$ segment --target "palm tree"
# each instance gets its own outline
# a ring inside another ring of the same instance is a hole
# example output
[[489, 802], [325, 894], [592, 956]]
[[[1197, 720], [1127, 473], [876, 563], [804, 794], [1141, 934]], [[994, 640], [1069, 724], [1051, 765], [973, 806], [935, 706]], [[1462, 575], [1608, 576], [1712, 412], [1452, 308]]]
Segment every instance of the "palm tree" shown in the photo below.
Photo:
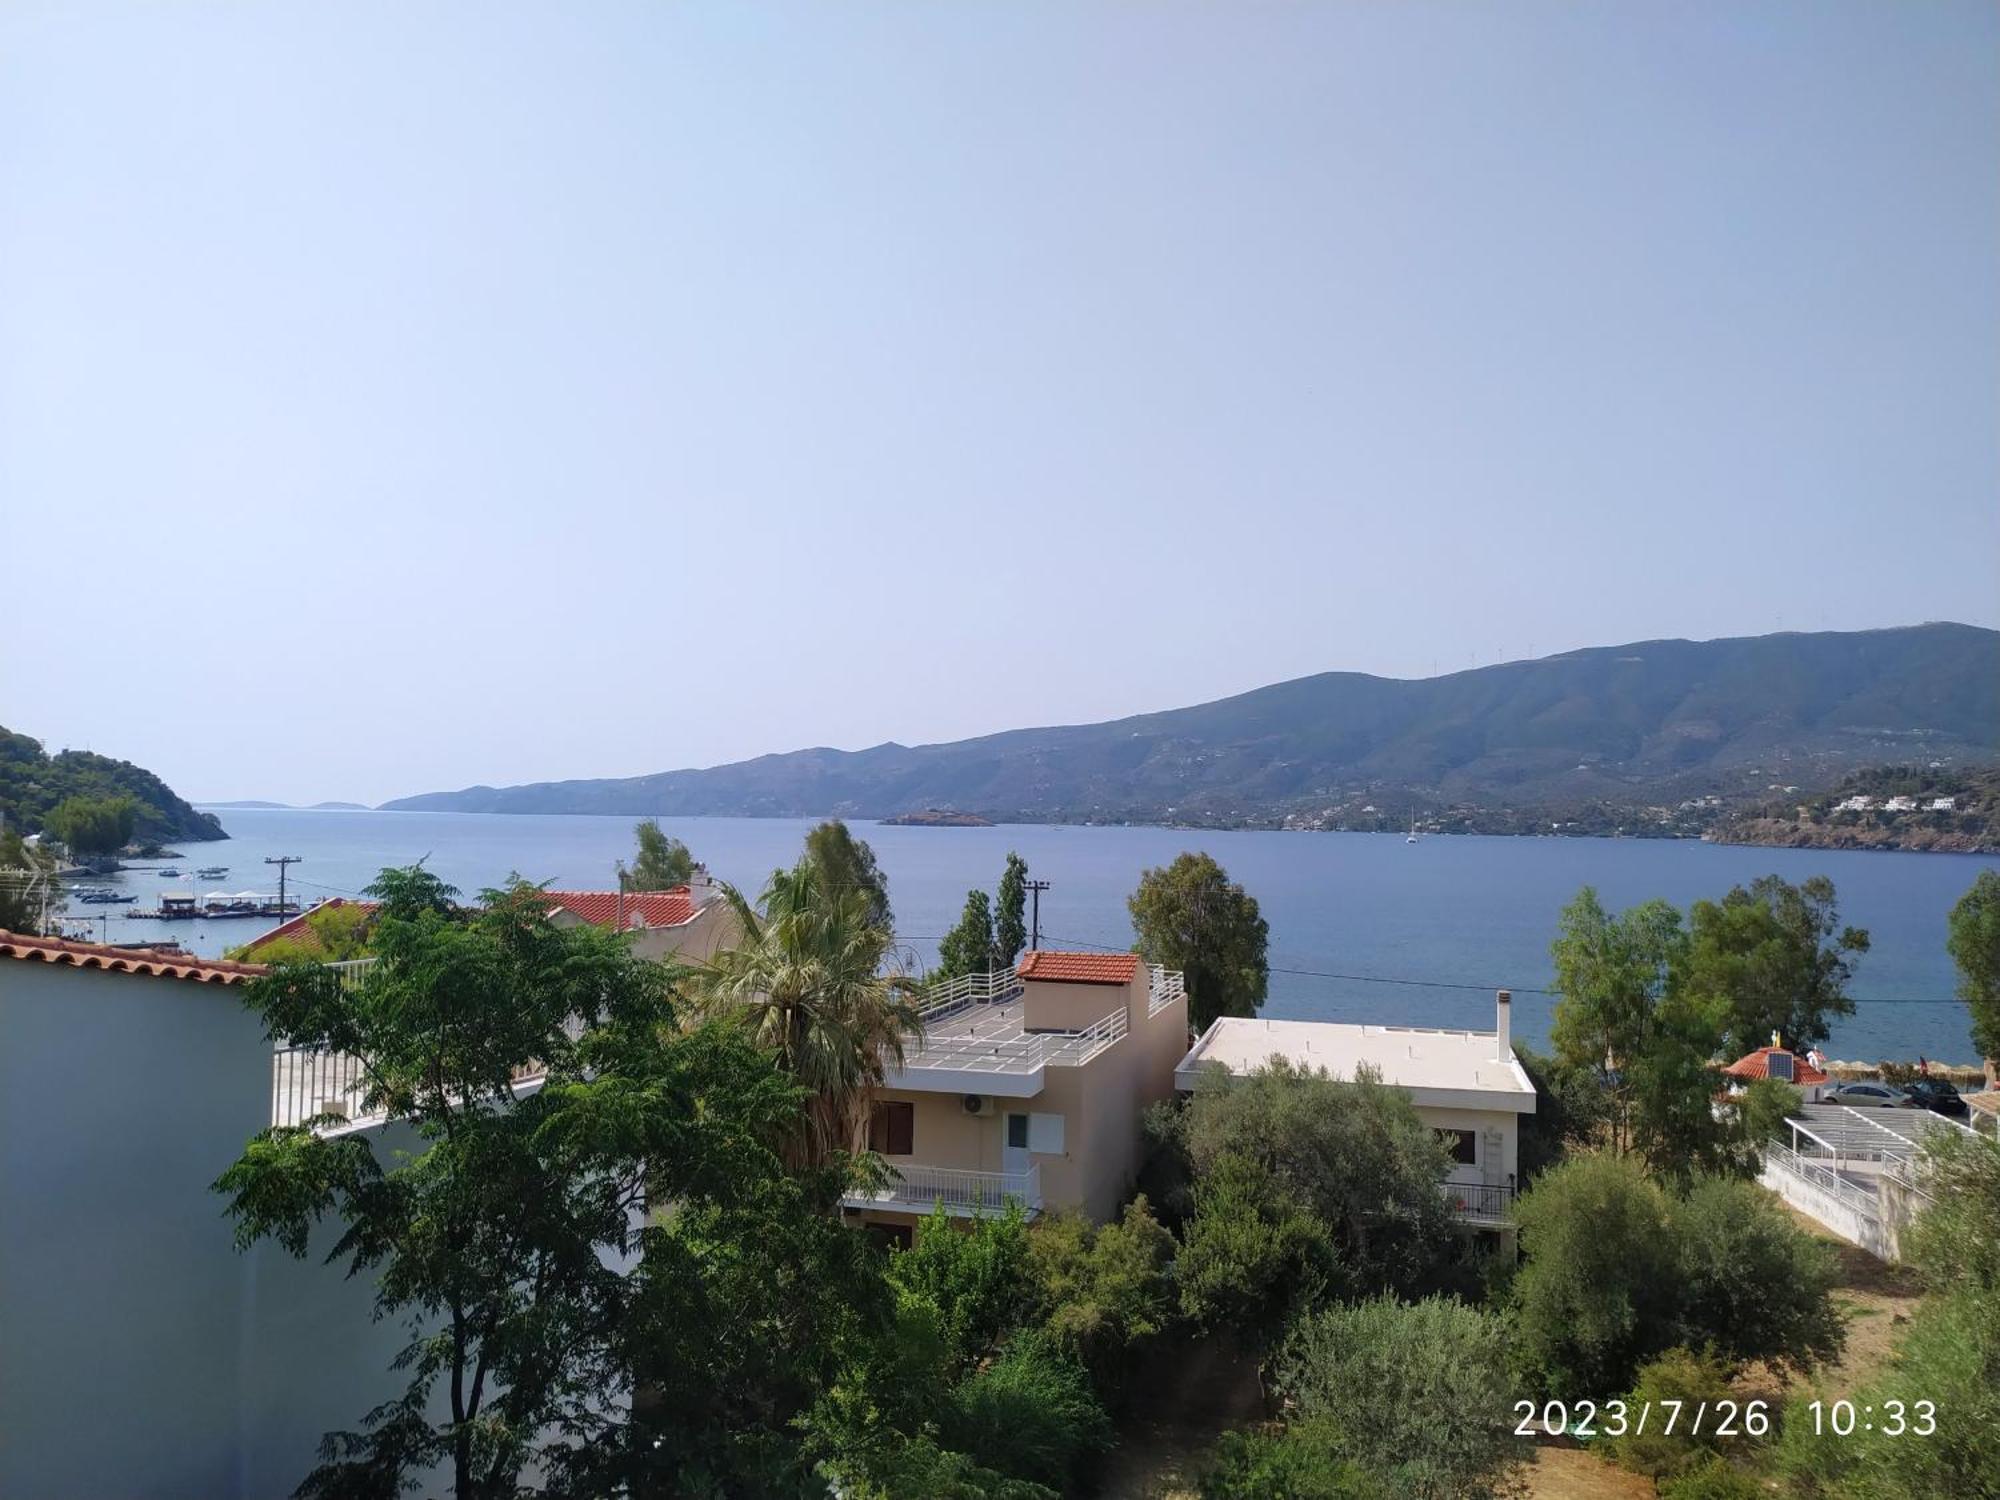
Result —
[[734, 888], [724, 887], [742, 925], [741, 942], [695, 967], [691, 988], [704, 1011], [736, 1019], [809, 1094], [804, 1127], [786, 1152], [794, 1169], [812, 1169], [853, 1147], [888, 1064], [902, 1065], [905, 1038], [921, 1030], [912, 983], [888, 965], [893, 935], [871, 923], [869, 893], [855, 888], [828, 888], [813, 861], [803, 860], [791, 869], [775, 871], [763, 892], [761, 914]]

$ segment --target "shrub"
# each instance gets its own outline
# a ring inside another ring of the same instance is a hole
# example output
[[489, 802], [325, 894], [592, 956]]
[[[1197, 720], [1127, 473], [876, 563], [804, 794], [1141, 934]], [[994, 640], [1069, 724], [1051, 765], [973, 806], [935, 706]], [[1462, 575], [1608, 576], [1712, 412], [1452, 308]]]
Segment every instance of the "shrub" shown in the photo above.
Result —
[[1673, 1207], [1681, 1337], [1688, 1345], [1705, 1346], [1736, 1360], [1765, 1359], [1802, 1368], [1838, 1353], [1843, 1339], [1843, 1323], [1830, 1295], [1839, 1267], [1832, 1247], [1799, 1229], [1771, 1194], [1748, 1181], [1700, 1178]]
[[969, 1377], [954, 1391], [944, 1419], [944, 1438], [979, 1464], [1010, 1476], [1066, 1490], [1089, 1461], [1112, 1443], [1110, 1424], [1083, 1368], [1042, 1337], [1031, 1334], [1016, 1337], [993, 1363]]
[[1760, 1078], [1751, 1082], [1736, 1099], [1736, 1108], [1742, 1139], [1750, 1147], [1759, 1147], [1768, 1141], [1788, 1141], [1790, 1133], [1785, 1122], [1799, 1115], [1805, 1098], [1799, 1088], [1780, 1079]]
[[937, 1310], [951, 1365], [962, 1370], [994, 1346], [1005, 1332], [1021, 1321], [1031, 1307], [1032, 1287], [1028, 1271], [1028, 1230], [1018, 1205], [997, 1218], [977, 1218], [963, 1224], [949, 1217], [941, 1203], [920, 1227], [913, 1246], [890, 1255], [888, 1278], [900, 1289], [927, 1298]]
[[1511, 1289], [1518, 1323], [1517, 1356], [1529, 1381], [1553, 1395], [1594, 1397], [1627, 1387], [1639, 1362], [1673, 1343], [1675, 1262], [1670, 1200], [1632, 1158], [1587, 1153], [1548, 1172], [1515, 1206], [1524, 1261]]
[[1711, 1457], [1707, 1462], [1660, 1488], [1660, 1500], [1765, 1500], [1766, 1492], [1756, 1481], [1723, 1458]]
[[1384, 1494], [1382, 1487], [1342, 1456], [1326, 1424], [1306, 1422], [1275, 1432], [1256, 1431], [1227, 1433], [1213, 1448], [1198, 1480], [1198, 1494], [1202, 1500], [1376, 1500]]
[[1449, 1152], [1403, 1091], [1385, 1086], [1366, 1068], [1350, 1083], [1276, 1060], [1242, 1078], [1205, 1078], [1187, 1104], [1181, 1127], [1199, 1199], [1204, 1185], [1225, 1161], [1248, 1161], [1263, 1171], [1290, 1202], [1319, 1222], [1337, 1251], [1347, 1289], [1362, 1294], [1391, 1290], [1408, 1293], [1433, 1289], [1432, 1278], [1457, 1250], [1451, 1215], [1438, 1185], [1450, 1167]]
[[[1718, 1454], [1722, 1448], [1710, 1423], [1696, 1424], [1697, 1408], [1732, 1398], [1728, 1368], [1712, 1354], [1698, 1355], [1684, 1348], [1672, 1350], [1641, 1368], [1626, 1402], [1629, 1423], [1624, 1434], [1610, 1440], [1609, 1449], [1620, 1466], [1658, 1480], [1684, 1474]], [[1643, 1431], [1638, 1425], [1641, 1412], [1647, 1417]], [[1681, 1403], [1672, 1413], [1663, 1403]]]
[[1175, 1315], [1175, 1298], [1170, 1279], [1174, 1239], [1154, 1218], [1143, 1195], [1128, 1205], [1120, 1221], [1097, 1227], [1073, 1212], [1046, 1217], [1029, 1236], [1029, 1266], [1040, 1302], [1044, 1328], [1058, 1348], [1081, 1361], [1101, 1383], [1117, 1377], [1134, 1348], [1162, 1333]]
[[1252, 1160], [1225, 1156], [1216, 1162], [1196, 1193], [1196, 1213], [1186, 1227], [1175, 1270], [1183, 1313], [1206, 1327], [1260, 1344], [1276, 1336], [1294, 1306], [1310, 1306], [1337, 1269], [1337, 1260], [1323, 1226], [1278, 1186], [1269, 1172]]
[[1509, 1371], [1506, 1327], [1500, 1318], [1454, 1300], [1434, 1297], [1413, 1305], [1385, 1299], [1327, 1309], [1301, 1319], [1283, 1344], [1277, 1367], [1276, 1387], [1306, 1420], [1324, 1421], [1340, 1454], [1397, 1492], [1437, 1497], [1472, 1497], [1494, 1494], [1507, 1470], [1523, 1456], [1523, 1446], [1500, 1417], [1509, 1411], [1515, 1394]]

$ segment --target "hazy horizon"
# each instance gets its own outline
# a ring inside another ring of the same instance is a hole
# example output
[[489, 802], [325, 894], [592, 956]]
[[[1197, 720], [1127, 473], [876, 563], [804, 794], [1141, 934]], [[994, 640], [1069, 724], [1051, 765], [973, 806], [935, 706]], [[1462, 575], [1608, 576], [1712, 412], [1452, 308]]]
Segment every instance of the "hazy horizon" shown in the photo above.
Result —
[[45, 741], [136, 761], [194, 800], [379, 801], [426, 791], [710, 766], [815, 745], [920, 744], [1181, 707], [1332, 669], [1410, 678], [1624, 642], [2000, 619], [2000, 8], [1978, 1], [1575, 6], [1535, 1], [1500, 10], [1456, 5], [592, 8], [10, 5], [0, 20], [0, 507], [14, 623], [0, 673], [0, 722]]

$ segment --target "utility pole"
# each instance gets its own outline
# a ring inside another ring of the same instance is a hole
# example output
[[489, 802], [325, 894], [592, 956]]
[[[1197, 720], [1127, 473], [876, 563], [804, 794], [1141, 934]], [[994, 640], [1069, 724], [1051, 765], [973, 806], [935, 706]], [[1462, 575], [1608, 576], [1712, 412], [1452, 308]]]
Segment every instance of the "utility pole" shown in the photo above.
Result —
[[1031, 936], [1029, 946], [1031, 950], [1039, 949], [1040, 932], [1039, 917], [1039, 896], [1044, 891], [1050, 889], [1051, 882], [1044, 880], [1035, 880], [1031, 879], [1024, 882], [1024, 889], [1031, 895], [1032, 903]]
[[278, 914], [281, 919], [285, 916], [286, 898], [286, 881], [289, 865], [303, 862], [302, 857], [281, 856], [279, 857], [266, 857], [263, 862], [269, 865], [278, 865], [280, 873], [279, 909]]

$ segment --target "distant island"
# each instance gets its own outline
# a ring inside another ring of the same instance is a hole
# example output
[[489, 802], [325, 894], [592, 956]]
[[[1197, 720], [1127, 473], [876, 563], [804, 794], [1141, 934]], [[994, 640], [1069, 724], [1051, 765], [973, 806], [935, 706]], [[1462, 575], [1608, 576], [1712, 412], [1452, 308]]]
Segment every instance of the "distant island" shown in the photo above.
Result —
[[2000, 758], [2000, 631], [1939, 623], [1885, 630], [1779, 634], [1701, 642], [1664, 640], [1588, 649], [1413, 681], [1337, 672], [1288, 681], [1215, 702], [1102, 723], [1015, 730], [958, 742], [845, 751], [819, 747], [704, 769], [430, 793], [385, 803], [392, 810], [643, 815], [896, 818], [915, 806], [971, 810], [991, 822], [1119, 823], [1232, 828], [1336, 829], [1693, 838], [1709, 834], [1723, 817], [1884, 764], [1980, 765]]
[[344, 801], [324, 801], [308, 805], [300, 805], [264, 800], [245, 799], [202, 803], [204, 807], [222, 810], [260, 810], [317, 811], [330, 810], [363, 811], [371, 810], [367, 804]]
[[992, 820], [975, 813], [938, 809], [926, 809], [903, 813], [880, 819], [881, 823], [888, 826], [960, 827], [994, 827]]
[[0, 727], [0, 822], [10, 829], [30, 834], [41, 831], [46, 816], [69, 797], [100, 799], [129, 797], [133, 804], [132, 841], [141, 848], [172, 842], [214, 841], [229, 838], [219, 820], [182, 799], [155, 774], [132, 763], [87, 751], [64, 750], [51, 757], [34, 737]]
[[1711, 834], [1715, 841], [1778, 847], [2000, 853], [2000, 765], [1958, 770], [1940, 767], [1891, 766], [1871, 769], [1848, 776], [1830, 790], [1810, 798], [1776, 799], [1761, 807], [1720, 819]]

